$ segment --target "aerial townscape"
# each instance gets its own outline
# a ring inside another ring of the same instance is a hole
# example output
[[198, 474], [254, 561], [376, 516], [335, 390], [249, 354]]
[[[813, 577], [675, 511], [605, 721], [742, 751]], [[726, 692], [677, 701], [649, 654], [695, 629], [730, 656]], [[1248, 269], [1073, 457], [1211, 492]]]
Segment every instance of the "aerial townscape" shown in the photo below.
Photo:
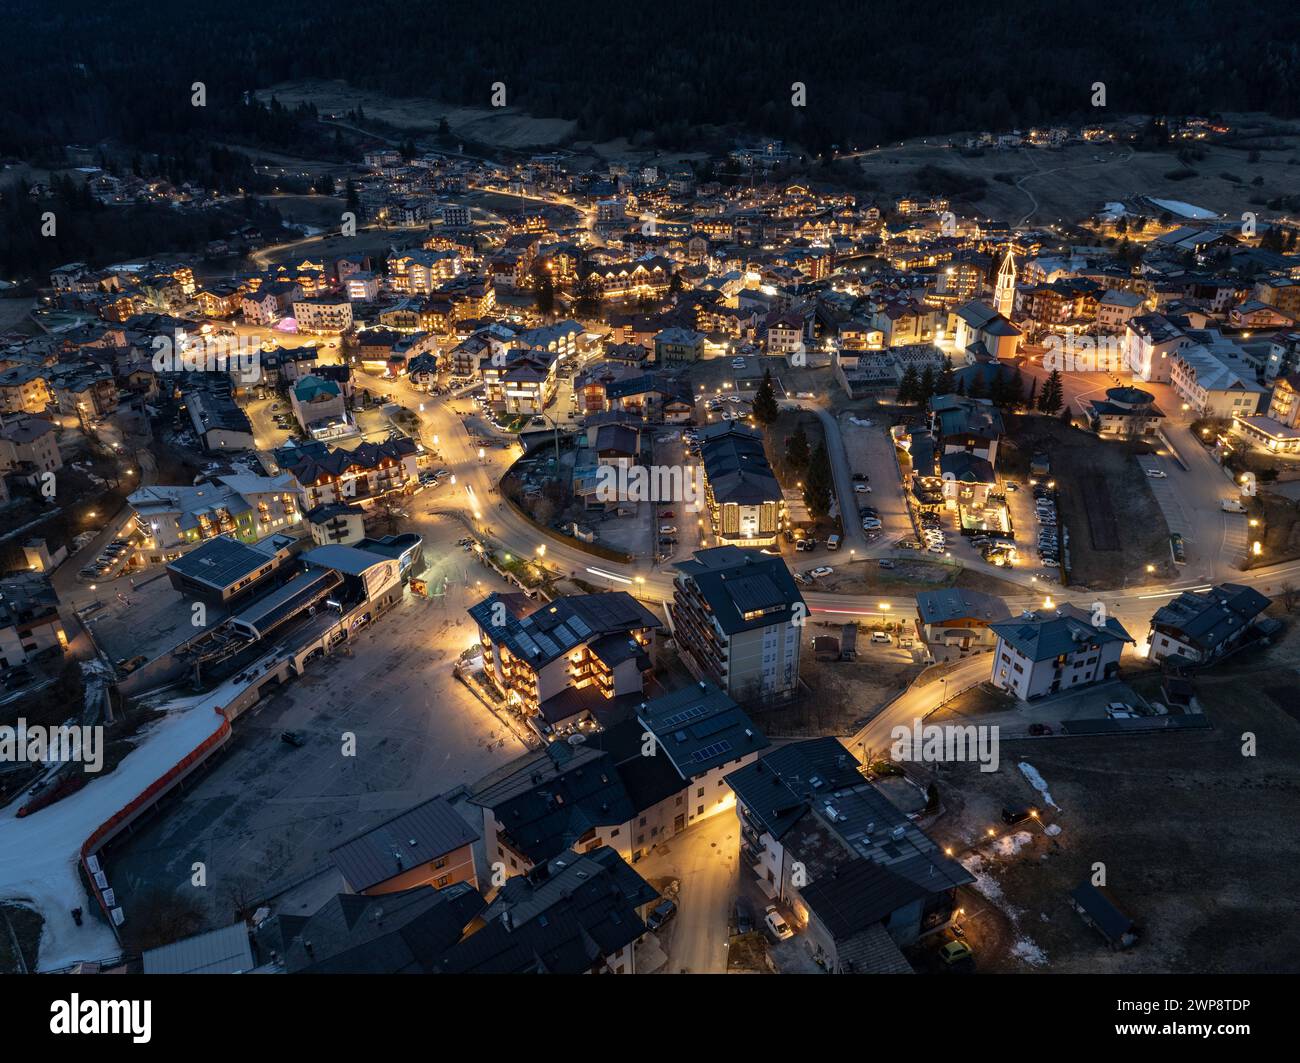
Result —
[[1028, 72], [978, 106], [956, 85], [857, 125], [831, 86], [781, 69], [767, 100], [718, 115], [726, 94], [641, 106], [651, 78], [575, 37], [565, 62], [601, 64], [610, 100], [568, 100], [571, 77], [533, 91], [494, 64], [458, 13], [466, 64], [433, 90], [364, 77], [361, 68], [414, 59], [397, 23], [349, 58], [309, 31], [238, 93], [214, 74], [133, 87], [153, 99], [130, 118], [73, 98], [48, 121], [0, 88], [0, 484], [0, 971], [15, 974], [714, 974], [1124, 975], [1296, 973], [1300, 831], [1300, 121], [1230, 77], [1182, 108], [1103, 65], [1023, 101]]

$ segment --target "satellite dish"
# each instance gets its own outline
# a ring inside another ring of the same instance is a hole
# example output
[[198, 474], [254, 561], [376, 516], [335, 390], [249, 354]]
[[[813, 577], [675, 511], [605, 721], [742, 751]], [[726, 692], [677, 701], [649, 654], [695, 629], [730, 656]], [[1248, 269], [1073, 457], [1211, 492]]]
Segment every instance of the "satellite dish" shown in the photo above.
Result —
[[586, 739], [586, 735], [579, 733], [575, 733], [570, 735], [567, 740], [570, 745], [575, 746], [585, 743]]

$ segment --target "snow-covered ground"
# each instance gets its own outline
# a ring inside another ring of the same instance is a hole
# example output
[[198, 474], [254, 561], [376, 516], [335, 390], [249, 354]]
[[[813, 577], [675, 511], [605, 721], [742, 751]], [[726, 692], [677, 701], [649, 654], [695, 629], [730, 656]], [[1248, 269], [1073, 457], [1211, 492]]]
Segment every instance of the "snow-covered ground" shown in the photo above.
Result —
[[[210, 694], [179, 699], [158, 707], [167, 713], [136, 736], [136, 746], [111, 773], [96, 779], [76, 793], [22, 819], [15, 816], [23, 801], [16, 801], [0, 813], [0, 900], [18, 902], [36, 910], [45, 918], [37, 963], [40, 970], [58, 969], [79, 961], [113, 957], [120, 952], [114, 935], [101, 916], [96, 899], [86, 896], [78, 871], [80, 848], [92, 833], [219, 729], [224, 719], [215, 709], [218, 694], [228, 699], [232, 691], [224, 687]], [[76, 926], [70, 911], [79, 906], [85, 913], [82, 926]]]
[[1059, 810], [1059, 806], [1054, 801], [1048, 789], [1047, 783], [1038, 771], [1033, 766], [1026, 762], [1020, 762], [1018, 767], [1033, 788], [1040, 793], [1045, 803]]
[[1150, 198], [1150, 202], [1176, 216], [1193, 220], [1212, 220], [1218, 217], [1216, 213], [1210, 210], [1198, 207], [1182, 201]]

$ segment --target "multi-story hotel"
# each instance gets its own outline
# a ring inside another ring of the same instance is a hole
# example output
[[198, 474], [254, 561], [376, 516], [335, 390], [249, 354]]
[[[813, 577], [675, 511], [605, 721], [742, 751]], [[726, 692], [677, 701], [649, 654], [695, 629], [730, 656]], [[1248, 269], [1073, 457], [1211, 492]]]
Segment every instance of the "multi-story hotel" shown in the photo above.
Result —
[[759, 431], [735, 422], [722, 422], [699, 429], [700, 454], [706, 480], [706, 493], [714, 534], [720, 544], [763, 547], [775, 544], [784, 522], [784, 498], [779, 484], [768, 463]]
[[251, 543], [298, 522], [299, 514], [293, 477], [284, 475], [272, 477], [242, 474], [216, 477], [213, 481], [194, 485], [169, 486], [155, 485], [143, 487], [126, 499], [133, 510], [137, 527], [145, 536], [147, 547], [165, 556], [177, 550], [223, 534]]
[[695, 552], [694, 559], [678, 564], [673, 600], [668, 607], [674, 635], [686, 664], [698, 678], [712, 682], [739, 703], [788, 701], [798, 684], [802, 620], [809, 614], [785, 561], [757, 550], [725, 546]]
[[538, 603], [521, 594], [493, 594], [468, 610], [479, 629], [485, 672], [519, 711], [553, 728], [588, 718], [600, 720], [629, 699], [640, 701], [651, 664], [648, 650], [653, 632], [662, 623], [627, 592], [607, 592], [563, 597], [549, 603]]

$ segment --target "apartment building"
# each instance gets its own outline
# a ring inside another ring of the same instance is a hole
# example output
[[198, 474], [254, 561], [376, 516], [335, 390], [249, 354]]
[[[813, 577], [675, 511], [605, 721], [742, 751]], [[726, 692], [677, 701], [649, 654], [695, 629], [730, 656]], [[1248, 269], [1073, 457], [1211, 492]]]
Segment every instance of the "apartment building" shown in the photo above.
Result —
[[346, 331], [352, 327], [353, 321], [352, 305], [349, 296], [345, 294], [336, 296], [316, 296], [295, 301], [292, 305], [298, 331], [316, 334], [339, 333]]
[[333, 448], [322, 442], [280, 448], [274, 455], [279, 467], [291, 476], [297, 487], [302, 512], [306, 512], [326, 503], [353, 503], [369, 509], [382, 496], [411, 489], [418, 481], [416, 442], [406, 437], [397, 437], [378, 443], [364, 442], [351, 450]]
[[557, 389], [557, 354], [545, 350], [514, 347], [506, 351], [500, 359], [490, 359], [480, 362], [480, 371], [485, 384], [485, 395], [487, 402], [500, 412], [515, 415], [534, 415], [543, 412], [553, 399]]
[[714, 684], [740, 703], [780, 703], [792, 697], [797, 687], [803, 619], [810, 614], [783, 559], [756, 550], [724, 546], [696, 551], [692, 560], [677, 564], [673, 600], [668, 606], [672, 629], [685, 663], [698, 678]]
[[1256, 382], [1254, 371], [1247, 363], [1240, 348], [1212, 332], [1202, 331], [1191, 334], [1199, 340], [1181, 347], [1172, 353], [1170, 382], [1183, 401], [1200, 416], [1231, 419], [1250, 417], [1257, 413], [1266, 389]]
[[1242, 415], [1234, 417], [1234, 428], [1242, 436], [1264, 449], [1278, 453], [1300, 453], [1300, 374], [1290, 374], [1277, 378], [1266, 414]]
[[653, 633], [662, 623], [625, 591], [565, 596], [549, 603], [534, 602], [522, 594], [493, 594], [468, 610], [478, 627], [485, 672], [514, 707], [535, 720], [538, 731], [573, 726], [586, 719], [609, 720], [633, 700], [640, 702], [651, 666], [649, 651]]
[[246, 543], [253, 543], [275, 532], [288, 529], [299, 521], [296, 484], [292, 476], [261, 477], [249, 474], [219, 476], [197, 485], [150, 485], [134, 492], [126, 499], [133, 511], [136, 527], [144, 536], [153, 556], [170, 556], [189, 546], [220, 535], [230, 535]]
[[58, 610], [59, 599], [48, 578], [37, 573], [25, 573], [0, 579], [0, 669], [15, 667], [52, 648], [66, 649], [68, 641]]
[[1151, 620], [1148, 659], [1153, 663], [1167, 660], [1171, 663], [1187, 665], [1205, 664], [1223, 655], [1239, 644], [1254, 621], [1270, 605], [1270, 600], [1253, 588], [1238, 584], [1223, 584], [1202, 592], [1186, 591], [1156, 611]]
[[1014, 694], [1022, 701], [1071, 689], [1117, 675], [1124, 644], [1135, 641], [1115, 618], [1106, 616], [1103, 623], [1094, 624], [1092, 614], [1064, 603], [1049, 613], [1028, 613], [991, 625], [997, 637], [991, 679], [994, 686]]
[[970, 874], [860, 773], [858, 762], [838, 739], [826, 736], [781, 746], [726, 777], [735, 794], [742, 862], [765, 895], [788, 905], [808, 947], [829, 971], [840, 973], [892, 973], [912, 970], [900, 950], [948, 921], [956, 909], [956, 889], [974, 881]]
[[1173, 370], [1172, 354], [1191, 342], [1182, 329], [1162, 314], [1144, 314], [1130, 319], [1124, 328], [1124, 360], [1130, 371], [1145, 382], [1170, 382]]
[[0, 423], [0, 472], [16, 469], [31, 474], [38, 474], [57, 471], [63, 464], [58, 444], [58, 430], [55, 424], [47, 420], [23, 414]]
[[1004, 602], [994, 595], [967, 589], [952, 588], [943, 590], [918, 592], [916, 596], [917, 619], [915, 626], [917, 635], [931, 650], [954, 651], [958, 655], [994, 649], [997, 638], [991, 625], [1007, 620], [1011, 614]]
[[471, 788], [471, 800], [483, 809], [487, 860], [509, 874], [525, 873], [569, 848], [588, 853], [606, 846], [633, 864], [698, 821], [732, 810], [733, 794], [725, 782], [726, 775], [754, 761], [770, 744], [736, 703], [712, 685], [692, 685], [634, 706], [634, 714], [601, 730], [586, 734], [581, 745], [555, 741], [542, 750], [530, 752], [492, 773]]

